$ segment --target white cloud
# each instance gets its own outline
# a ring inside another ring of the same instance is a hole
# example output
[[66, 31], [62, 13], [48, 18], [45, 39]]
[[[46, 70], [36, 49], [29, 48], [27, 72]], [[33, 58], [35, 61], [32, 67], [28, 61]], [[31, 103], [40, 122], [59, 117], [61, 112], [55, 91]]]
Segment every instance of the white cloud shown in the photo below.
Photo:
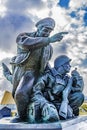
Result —
[[69, 7], [72, 9], [70, 10], [75, 10], [82, 7], [83, 5], [87, 5], [87, 0], [77, 0], [79, 1], [75, 0], [70, 0]]
[[14, 54], [9, 52], [7, 56], [7, 53], [3, 51], [0, 51], [0, 61], [1, 61], [7, 57], [8, 58], [10, 58], [14, 56]]
[[[24, 31], [31, 32], [35, 27], [34, 25], [39, 19], [50, 16], [55, 19], [56, 25], [56, 26], [53, 33], [64, 31], [69, 31], [69, 34], [63, 38], [65, 39], [59, 43], [55, 43], [53, 46], [54, 50], [54, 53], [51, 61], [50, 61], [53, 66], [53, 61], [55, 58], [56, 57], [61, 54], [66, 54], [71, 57], [73, 61], [72, 64], [79, 67], [80, 67], [80, 72], [81, 71], [85, 78], [84, 79], [86, 79], [86, 74], [85, 72], [86, 70], [83, 63], [83, 67], [81, 67], [80, 66], [82, 62], [86, 59], [85, 53], [87, 53], [87, 27], [84, 27], [83, 25], [84, 23], [83, 18], [85, 11], [86, 10], [82, 10], [83, 5], [87, 5], [87, 0], [70, 0], [69, 7], [69, 9], [67, 9], [61, 8], [58, 4], [57, 6], [58, 0], [30, 0], [17, 0], [19, 1], [11, 0], [4, 0], [6, 1], [1, 0], [0, 3], [0, 16], [4, 16], [2, 17], [0, 17], [0, 29], [2, 33], [0, 35], [0, 48], [2, 52], [1, 54], [0, 52], [1, 58], [0, 56], [1, 61], [6, 56], [7, 52], [11, 51], [11, 55], [10, 53], [7, 54], [9, 54], [8, 58], [12, 55], [13, 51], [15, 56], [16, 52], [16, 44], [15, 40], [18, 34], [19, 33]], [[75, 11], [76, 15], [75, 19], [74, 17], [73, 19], [69, 14], [73, 11]], [[73, 27], [71, 26], [73, 25], [77, 26], [77, 28]], [[86, 80], [85, 81], [85, 85], [86, 84]], [[4, 25], [4, 30], [3, 28]], [[3, 51], [4, 49], [4, 53]]]
[[5, 13], [7, 10], [5, 6], [6, 5], [4, 5], [2, 0], [0, 0], [0, 16], [3, 17], [4, 17]]

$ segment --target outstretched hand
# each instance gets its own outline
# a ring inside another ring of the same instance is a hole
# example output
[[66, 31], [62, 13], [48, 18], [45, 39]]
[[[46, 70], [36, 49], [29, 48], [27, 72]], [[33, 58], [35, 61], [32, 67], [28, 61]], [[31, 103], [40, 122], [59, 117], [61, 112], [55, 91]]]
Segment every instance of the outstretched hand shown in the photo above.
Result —
[[64, 35], [65, 35], [69, 33], [70, 32], [61, 32], [57, 34]]
[[50, 41], [51, 43], [55, 42], [60, 41], [63, 39], [64, 35], [68, 34], [68, 32], [62, 32], [55, 34], [51, 37], [50, 36]]

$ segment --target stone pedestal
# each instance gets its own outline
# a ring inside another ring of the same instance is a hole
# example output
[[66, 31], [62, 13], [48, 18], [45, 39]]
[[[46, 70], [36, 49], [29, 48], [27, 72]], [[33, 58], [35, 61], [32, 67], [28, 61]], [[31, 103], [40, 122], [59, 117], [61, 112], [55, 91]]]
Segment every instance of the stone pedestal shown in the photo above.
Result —
[[[77, 130], [81, 130], [80, 129], [80, 127], [83, 128], [83, 127], [87, 128], [87, 124], [86, 126], [87, 121], [87, 116], [79, 116], [79, 117], [72, 119], [64, 121], [61, 121], [61, 124], [60, 122], [50, 123], [45, 124], [47, 123], [39, 124], [28, 124], [27, 122], [17, 123], [10, 123], [10, 120], [13, 118], [4, 118], [0, 120], [0, 130], [75, 130], [73, 129]], [[87, 130], [85, 129], [81, 129], [82, 130]], [[84, 124], [85, 126], [81, 126]], [[76, 127], [77, 126], [79, 127]]]
[[[77, 118], [71, 119], [65, 121], [61, 121], [62, 130], [86, 130], [87, 129], [87, 125], [86, 124], [87, 123], [87, 116], [85, 115], [84, 116], [78, 116]], [[83, 127], [86, 127], [85, 129], [83, 129]], [[85, 126], [86, 125], [86, 126]]]
[[10, 120], [13, 118], [4, 118], [0, 120], [0, 130], [62, 130], [62, 128], [60, 122], [50, 123], [36, 124], [28, 124], [27, 122], [17, 123], [10, 123]]

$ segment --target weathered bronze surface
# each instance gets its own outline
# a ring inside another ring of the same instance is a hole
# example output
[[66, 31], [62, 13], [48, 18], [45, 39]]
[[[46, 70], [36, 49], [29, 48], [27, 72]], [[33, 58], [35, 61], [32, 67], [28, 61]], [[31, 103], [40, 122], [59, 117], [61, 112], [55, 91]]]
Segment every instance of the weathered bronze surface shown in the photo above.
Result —
[[51, 18], [45, 18], [36, 23], [37, 31], [32, 33], [25, 33], [19, 34], [16, 40], [17, 44], [17, 55], [11, 59], [12, 70], [12, 74], [10, 71], [8, 67], [3, 63], [2, 62], [4, 76], [13, 84], [13, 89], [12, 94], [16, 104], [18, 113], [18, 116], [11, 121], [14, 122], [19, 122], [26, 121], [30, 123], [40, 123], [47, 122], [45, 123], [57, 122], [61, 119], [65, 119], [72, 118], [78, 115], [79, 109], [84, 100], [84, 96], [82, 93], [84, 82], [83, 84], [83, 79], [80, 75], [78, 71], [76, 69], [71, 72], [71, 76], [70, 77], [66, 74], [70, 71], [70, 63], [71, 59], [64, 55], [60, 55], [62, 56], [56, 58], [54, 62], [54, 68], [49, 67], [49, 61], [51, 58], [53, 50], [52, 46], [49, 44], [62, 40], [64, 35], [69, 33], [68, 32], [64, 32], [58, 33], [50, 37], [49, 35], [53, 30], [55, 26], [55, 21]]

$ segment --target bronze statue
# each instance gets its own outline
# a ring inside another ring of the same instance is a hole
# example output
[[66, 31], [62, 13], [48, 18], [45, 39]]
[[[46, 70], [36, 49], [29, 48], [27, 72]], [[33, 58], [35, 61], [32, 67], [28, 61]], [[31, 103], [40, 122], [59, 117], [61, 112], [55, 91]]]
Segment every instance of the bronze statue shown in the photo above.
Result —
[[[56, 120], [61, 119], [65, 119], [63, 120], [75, 117], [79, 115], [79, 108], [82, 104], [84, 100], [84, 97], [83, 92], [82, 94], [84, 84], [82, 76], [81, 77], [79, 73], [76, 69], [71, 72], [71, 76], [70, 76], [66, 73], [69, 73], [71, 67], [70, 62], [72, 60], [65, 55], [60, 55], [62, 56], [57, 57], [54, 62], [54, 68], [50, 68], [49, 66], [45, 73], [38, 81], [33, 88], [33, 92], [31, 100], [34, 105], [37, 104], [39, 104], [40, 111], [42, 116], [41, 119], [47, 121], [52, 120], [51, 118], [53, 114], [53, 113], [50, 113], [51, 109], [51, 104], [55, 106], [57, 110], [59, 117], [59, 119], [57, 115], [56, 117], [56, 111], [54, 107], [54, 111], [54, 116]], [[44, 118], [43, 119], [43, 115], [45, 112], [47, 113]], [[36, 114], [38, 110], [37, 108], [36, 112]]]
[[17, 106], [18, 116], [14, 121], [14, 122], [23, 121], [21, 120], [25, 121], [27, 118], [27, 109], [30, 102], [30, 97], [32, 94], [32, 90], [33, 86], [37, 83], [38, 78], [43, 74], [45, 69], [48, 65], [48, 63], [51, 58], [53, 49], [52, 48], [50, 44], [62, 40], [64, 34], [67, 34], [67, 32], [64, 32], [58, 33], [50, 37], [49, 36], [50, 34], [53, 30], [55, 26], [55, 21], [51, 18], [47, 17], [49, 18], [45, 18], [36, 23], [37, 31], [35, 32], [29, 33], [25, 33], [19, 34], [16, 40], [17, 44], [17, 56], [13, 57], [11, 61], [12, 69], [12, 74], [9, 70], [5, 64], [3, 62], [3, 69], [5, 77], [13, 84], [13, 89], [12, 94], [15, 100]]

